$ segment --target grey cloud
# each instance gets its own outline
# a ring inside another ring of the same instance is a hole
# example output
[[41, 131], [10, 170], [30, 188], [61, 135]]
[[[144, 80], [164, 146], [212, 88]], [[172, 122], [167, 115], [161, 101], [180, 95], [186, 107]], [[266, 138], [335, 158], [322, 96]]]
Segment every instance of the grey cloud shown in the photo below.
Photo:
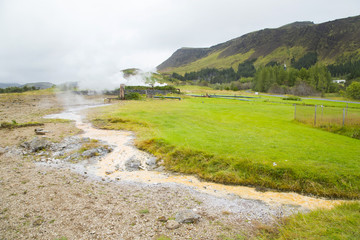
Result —
[[115, 82], [119, 70], [132, 67], [151, 69], [158, 65], [180, 47], [207, 47], [239, 36], [249, 32], [265, 28], [277, 27], [294, 21], [309, 20], [317, 23], [359, 14], [357, 12], [360, 7], [360, 1], [317, 1], [301, 0], [287, 1], [283, 0], [265, 1], [224, 0], [220, 1], [200, 0], [135, 0], [129, 1], [105, 0], [0, 0], [0, 82], [20, 82], [49, 81], [55, 83], [70, 81], [95, 82]]

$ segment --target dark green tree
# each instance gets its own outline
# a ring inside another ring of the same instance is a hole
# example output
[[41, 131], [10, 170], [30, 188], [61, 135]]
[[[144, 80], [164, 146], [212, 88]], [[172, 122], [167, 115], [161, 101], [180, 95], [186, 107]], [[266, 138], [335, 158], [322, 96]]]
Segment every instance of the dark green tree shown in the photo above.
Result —
[[360, 82], [352, 82], [346, 89], [346, 95], [350, 98], [356, 99], [360, 99]]
[[251, 59], [253, 60], [248, 60], [244, 62], [239, 64], [238, 66], [238, 70], [237, 72], [238, 78], [245, 77], [254, 77], [256, 70], [254, 66], [254, 61], [255, 63], [256, 59]]
[[314, 65], [317, 61], [317, 53], [313, 52], [310, 52], [306, 54], [301, 58], [297, 61], [292, 60], [292, 67], [293, 67], [299, 70], [302, 68], [306, 68], [307, 69]]

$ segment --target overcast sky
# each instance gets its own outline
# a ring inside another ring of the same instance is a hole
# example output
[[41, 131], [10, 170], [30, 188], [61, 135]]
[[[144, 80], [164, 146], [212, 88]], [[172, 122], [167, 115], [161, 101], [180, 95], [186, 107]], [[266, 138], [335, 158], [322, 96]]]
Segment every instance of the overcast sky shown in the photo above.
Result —
[[208, 47], [223, 42], [250, 32], [266, 28], [275, 28], [296, 21], [312, 21], [319, 23], [360, 14], [360, 0], [354, 0], [246, 0], [57, 0], [0, 0], [0, 82], [15, 82], [20, 83], [44, 81], [55, 83], [74, 81], [105, 83], [109, 81], [116, 82], [118, 70], [134, 67], [150, 70], [154, 68], [169, 57], [177, 49], [183, 47]]

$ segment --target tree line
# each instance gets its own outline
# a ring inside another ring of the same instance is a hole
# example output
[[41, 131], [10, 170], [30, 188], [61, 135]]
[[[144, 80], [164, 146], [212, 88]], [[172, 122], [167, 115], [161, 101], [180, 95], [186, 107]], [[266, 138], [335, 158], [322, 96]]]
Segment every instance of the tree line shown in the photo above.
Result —
[[[334, 64], [326, 66], [317, 63], [317, 53], [310, 52], [306, 54], [301, 58], [296, 61], [292, 58], [291, 63], [291, 67], [287, 68], [274, 61], [269, 63], [263, 67], [255, 68], [254, 63], [256, 59], [246, 61], [238, 65], [237, 72], [231, 67], [226, 69], [206, 68], [199, 71], [188, 72], [183, 75], [173, 73], [170, 77], [182, 81], [189, 81], [199, 85], [210, 85], [216, 89], [237, 90], [250, 89], [251, 87], [254, 91], [275, 93], [282, 94], [307, 95], [311, 95], [318, 92], [325, 93], [339, 92], [349, 86], [352, 81], [358, 81], [360, 78], [360, 61], [350, 61], [340, 64]], [[343, 86], [332, 82], [332, 77], [345, 78], [347, 81], [345, 86]]]
[[349, 80], [360, 78], [360, 60], [356, 61], [348, 61], [344, 63], [336, 64], [329, 65], [328, 68], [332, 76], [337, 77], [343, 77]]
[[252, 59], [254, 60], [246, 61], [238, 65], [237, 73], [232, 67], [226, 69], [206, 68], [202, 69], [199, 71], [195, 71], [187, 73], [183, 76], [174, 72], [170, 77], [177, 79], [181, 81], [202, 81], [206, 82], [210, 84], [217, 84], [230, 83], [238, 80], [241, 78], [245, 78], [252, 77], [256, 74], [256, 70], [253, 64], [257, 59]]
[[294, 93], [299, 90], [291, 89], [293, 87], [306, 90], [306, 91], [297, 92], [296, 96], [297, 95], [309, 95], [315, 92], [320, 92], [324, 93], [335, 92], [339, 90], [337, 84], [333, 83], [331, 79], [331, 75], [326, 66], [316, 64], [308, 69], [302, 68], [300, 70], [293, 68], [286, 69], [280, 66], [260, 67], [257, 71], [254, 77], [253, 82], [253, 90], [261, 92], [265, 92], [280, 93], [284, 94], [287, 93]]
[[25, 85], [26, 86], [20, 87], [14, 87], [0, 88], [0, 93], [20, 93], [28, 91], [38, 90], [40, 88], [36, 88], [35, 86], [30, 87]]

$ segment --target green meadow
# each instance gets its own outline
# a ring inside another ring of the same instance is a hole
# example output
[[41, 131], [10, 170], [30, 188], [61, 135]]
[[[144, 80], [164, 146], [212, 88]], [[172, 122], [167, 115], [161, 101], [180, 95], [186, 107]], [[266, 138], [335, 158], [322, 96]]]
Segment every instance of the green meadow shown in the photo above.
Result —
[[360, 202], [355, 202], [353, 203], [345, 203], [335, 207], [330, 210], [316, 210], [306, 214], [301, 213], [293, 215], [286, 219], [275, 228], [266, 228], [262, 229], [256, 239], [276, 239], [280, 240], [291, 239], [306, 239], [310, 240], [325, 239], [360, 239]]
[[96, 126], [111, 129], [126, 129], [135, 131], [137, 135], [137, 146], [156, 155], [163, 160], [167, 169], [186, 173], [195, 174], [204, 179], [221, 183], [250, 185], [286, 191], [292, 191], [326, 197], [360, 199], [360, 140], [332, 133], [294, 121], [294, 107], [290, 104], [282, 104], [258, 100], [247, 102], [227, 99], [195, 98], [185, 97], [182, 101], [161, 99], [140, 101], [128, 101], [102, 108], [102, 112], [94, 117], [93, 122]]

